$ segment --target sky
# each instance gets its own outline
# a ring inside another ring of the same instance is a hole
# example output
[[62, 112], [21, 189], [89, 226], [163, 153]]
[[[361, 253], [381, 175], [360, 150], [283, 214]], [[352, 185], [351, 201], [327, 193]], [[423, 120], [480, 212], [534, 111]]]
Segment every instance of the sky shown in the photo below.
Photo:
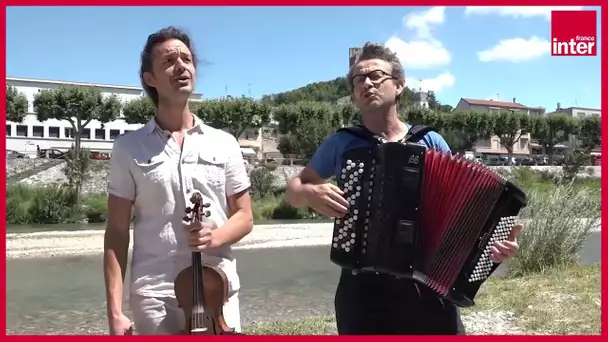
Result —
[[[330, 80], [347, 74], [349, 47], [361, 47], [367, 41], [383, 43], [397, 53], [405, 68], [407, 87], [435, 91], [438, 101], [455, 106], [461, 98], [489, 99], [518, 102], [531, 107], [541, 106], [552, 112], [559, 101], [562, 107], [574, 106], [600, 108], [600, 56], [594, 57], [551, 57], [549, 50], [551, 7], [7, 7], [7, 76], [122, 85], [141, 86], [138, 74], [141, 51], [149, 34], [169, 25], [180, 27], [190, 34], [200, 59], [195, 92], [202, 93], [204, 98], [215, 98], [229, 95], [254, 97], [291, 90], [315, 82]], [[592, 8], [598, 10], [598, 32], [599, 36], [600, 8]]]

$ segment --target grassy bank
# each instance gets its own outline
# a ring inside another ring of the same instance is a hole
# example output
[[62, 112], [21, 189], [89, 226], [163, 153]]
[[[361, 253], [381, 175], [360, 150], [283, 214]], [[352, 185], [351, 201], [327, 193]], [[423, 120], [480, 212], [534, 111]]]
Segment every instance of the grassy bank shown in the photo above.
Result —
[[[601, 312], [600, 299], [600, 264], [583, 266], [574, 266], [566, 268], [557, 268], [546, 272], [520, 277], [502, 279], [493, 277], [483, 285], [476, 299], [477, 306], [461, 310], [468, 334], [479, 334], [478, 330], [473, 321], [467, 320], [467, 316], [481, 312], [509, 311], [515, 314], [517, 326], [513, 327], [526, 334], [567, 334], [571, 335], [600, 334], [601, 324], [600, 316]], [[245, 333], [255, 335], [329, 335], [336, 334], [335, 322], [333, 316], [308, 317], [297, 321], [286, 321], [258, 324], [245, 327]]]

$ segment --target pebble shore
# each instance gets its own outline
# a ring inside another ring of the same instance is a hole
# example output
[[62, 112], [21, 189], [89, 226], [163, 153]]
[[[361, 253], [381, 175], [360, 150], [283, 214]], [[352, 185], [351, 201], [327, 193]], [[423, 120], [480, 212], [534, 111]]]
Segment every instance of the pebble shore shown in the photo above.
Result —
[[[82, 231], [54, 231], [30, 233], [11, 233], [6, 235], [6, 259], [21, 258], [35, 258], [65, 256], [79, 256], [101, 254], [103, 250], [103, 230], [86, 230]], [[293, 224], [259, 225], [254, 227], [253, 232], [235, 245], [233, 249], [265, 248], [328, 245], [331, 240], [333, 223], [316, 223], [314, 224]]]

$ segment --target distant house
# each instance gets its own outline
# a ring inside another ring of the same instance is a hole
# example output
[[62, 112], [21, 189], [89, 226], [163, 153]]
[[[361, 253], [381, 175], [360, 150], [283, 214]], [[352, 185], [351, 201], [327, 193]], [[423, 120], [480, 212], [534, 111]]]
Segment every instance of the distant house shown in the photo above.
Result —
[[[468, 111], [493, 113], [497, 113], [503, 111], [522, 112], [528, 115], [543, 115], [545, 112], [545, 108], [539, 107], [530, 107], [517, 102], [515, 98], [510, 102], [506, 101], [488, 100], [465, 98], [461, 98], [457, 105], [453, 111], [467, 112]], [[506, 155], [507, 151], [500, 143], [499, 136], [494, 136], [489, 139], [483, 139], [478, 141], [474, 147], [474, 152], [490, 155]], [[513, 145], [513, 155], [530, 155], [530, 134], [525, 134]]]

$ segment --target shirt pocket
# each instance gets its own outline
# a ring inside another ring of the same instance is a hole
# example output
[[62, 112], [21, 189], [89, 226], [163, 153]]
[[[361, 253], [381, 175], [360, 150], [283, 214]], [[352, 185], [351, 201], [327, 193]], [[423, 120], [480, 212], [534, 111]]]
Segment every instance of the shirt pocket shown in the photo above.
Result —
[[139, 170], [140, 181], [138, 183], [138, 193], [144, 196], [151, 195], [158, 196], [156, 195], [165, 196], [171, 187], [170, 184], [171, 176], [168, 162], [163, 158], [150, 159], [148, 158], [136, 158], [134, 161], [137, 169]]
[[227, 158], [221, 155], [207, 152], [201, 152], [198, 157], [193, 178], [196, 183], [208, 185], [207, 186], [217, 193], [223, 192], [225, 188], [225, 167]]

